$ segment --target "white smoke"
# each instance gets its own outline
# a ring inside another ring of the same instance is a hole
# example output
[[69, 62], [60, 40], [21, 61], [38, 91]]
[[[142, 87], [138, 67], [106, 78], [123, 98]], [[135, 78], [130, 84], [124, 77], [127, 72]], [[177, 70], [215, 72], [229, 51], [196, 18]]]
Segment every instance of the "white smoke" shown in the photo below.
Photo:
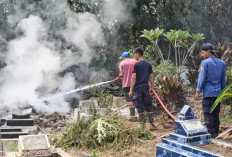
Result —
[[[49, 113], [56, 112], [66, 113], [70, 111], [68, 103], [61, 97], [56, 97], [48, 102], [42, 102], [41, 98], [46, 97], [52, 93], [56, 95], [75, 89], [77, 84], [72, 73], [69, 73], [62, 77], [60, 74], [62, 72], [68, 67], [74, 64], [83, 63], [89, 63], [91, 59], [95, 54], [94, 46], [104, 46], [105, 44], [104, 36], [101, 23], [96, 16], [87, 12], [83, 13], [75, 13], [70, 10], [67, 2], [62, 0], [57, 2], [55, 7], [49, 12], [43, 13], [52, 16], [65, 18], [66, 23], [64, 27], [61, 28], [57, 34], [62, 36], [69, 43], [78, 48], [79, 52], [73, 52], [69, 49], [61, 50], [61, 45], [60, 41], [51, 40], [48, 28], [50, 23], [43, 21], [41, 17], [36, 14], [30, 15], [21, 8], [16, 8], [16, 14], [8, 16], [8, 23], [15, 27], [18, 36], [14, 39], [8, 42], [8, 49], [6, 53], [5, 60], [6, 65], [0, 72], [0, 108], [6, 107], [10, 109], [14, 109], [30, 105], [39, 112]], [[116, 19], [120, 21], [125, 21], [127, 16], [121, 17], [122, 13], [126, 12], [124, 7], [116, 11], [111, 10], [114, 5], [118, 5], [123, 6], [121, 0], [104, 0], [105, 2], [104, 9], [112, 19]], [[35, 9], [36, 5], [31, 4], [27, 7], [31, 10]], [[103, 70], [102, 76], [103, 75], [107, 76], [107, 73]], [[95, 72], [93, 77], [98, 75]]]
[[[131, 10], [133, 7], [135, 5], [133, 0], [132, 1], [128, 1], [128, 3], [123, 2], [123, 0], [102, 0], [104, 1], [103, 5], [105, 17], [106, 15], [110, 21], [113, 22], [118, 22], [122, 23], [127, 21], [128, 20], [130, 16]], [[130, 7], [128, 6], [129, 4], [130, 6]]]

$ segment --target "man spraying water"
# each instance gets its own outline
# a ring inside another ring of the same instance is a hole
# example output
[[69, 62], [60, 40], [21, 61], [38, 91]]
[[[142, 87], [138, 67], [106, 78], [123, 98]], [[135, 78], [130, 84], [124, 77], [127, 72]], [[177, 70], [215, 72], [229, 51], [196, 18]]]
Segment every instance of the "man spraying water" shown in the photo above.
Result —
[[114, 81], [120, 81], [118, 80], [122, 79], [122, 83], [124, 95], [126, 100], [128, 103], [130, 111], [130, 115], [129, 119], [130, 121], [134, 121], [135, 119], [135, 108], [134, 104], [132, 100], [133, 99], [129, 97], [129, 94], [131, 82], [132, 73], [134, 69], [134, 66], [137, 61], [133, 59], [130, 59], [130, 56], [128, 52], [124, 52], [122, 53], [122, 57], [123, 61], [120, 64], [119, 68], [120, 72], [118, 77], [113, 80]]

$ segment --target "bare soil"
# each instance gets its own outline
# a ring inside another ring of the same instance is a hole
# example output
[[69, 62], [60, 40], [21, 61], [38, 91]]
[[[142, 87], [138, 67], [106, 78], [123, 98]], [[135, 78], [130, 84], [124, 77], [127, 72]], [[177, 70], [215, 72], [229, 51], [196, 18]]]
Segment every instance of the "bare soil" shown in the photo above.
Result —
[[215, 152], [220, 153], [225, 156], [227, 157], [231, 157], [232, 155], [232, 149], [230, 148], [225, 148], [212, 143], [209, 144], [201, 146], [198, 147], [200, 147], [204, 149], [205, 149]]

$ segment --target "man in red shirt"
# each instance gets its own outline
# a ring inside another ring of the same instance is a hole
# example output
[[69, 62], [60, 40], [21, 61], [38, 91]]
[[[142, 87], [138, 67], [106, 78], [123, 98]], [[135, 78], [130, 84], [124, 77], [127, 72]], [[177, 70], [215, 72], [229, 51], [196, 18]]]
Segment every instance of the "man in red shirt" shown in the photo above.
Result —
[[130, 112], [130, 116], [129, 120], [133, 121], [134, 119], [135, 121], [135, 108], [134, 104], [132, 100], [133, 99], [129, 97], [130, 86], [131, 84], [132, 73], [134, 70], [134, 66], [137, 61], [133, 59], [130, 59], [129, 53], [128, 52], [123, 52], [122, 54], [122, 58], [123, 60], [120, 64], [119, 68], [120, 72], [118, 77], [113, 80], [113, 81], [117, 81], [121, 79], [122, 79], [122, 83], [124, 95], [129, 106]]

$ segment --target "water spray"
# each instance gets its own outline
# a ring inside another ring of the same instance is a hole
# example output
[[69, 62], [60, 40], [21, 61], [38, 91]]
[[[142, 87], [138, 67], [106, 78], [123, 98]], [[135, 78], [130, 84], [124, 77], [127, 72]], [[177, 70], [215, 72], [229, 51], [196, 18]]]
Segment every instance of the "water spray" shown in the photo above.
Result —
[[87, 89], [99, 86], [113, 82], [111, 81], [113, 80], [109, 81], [108, 81], [95, 84], [88, 85], [83, 87], [72, 90], [68, 92], [57, 94], [53, 96], [48, 98], [44, 98], [41, 100], [39, 101], [46, 101], [59, 97], [74, 93], [85, 90], [87, 90]]

